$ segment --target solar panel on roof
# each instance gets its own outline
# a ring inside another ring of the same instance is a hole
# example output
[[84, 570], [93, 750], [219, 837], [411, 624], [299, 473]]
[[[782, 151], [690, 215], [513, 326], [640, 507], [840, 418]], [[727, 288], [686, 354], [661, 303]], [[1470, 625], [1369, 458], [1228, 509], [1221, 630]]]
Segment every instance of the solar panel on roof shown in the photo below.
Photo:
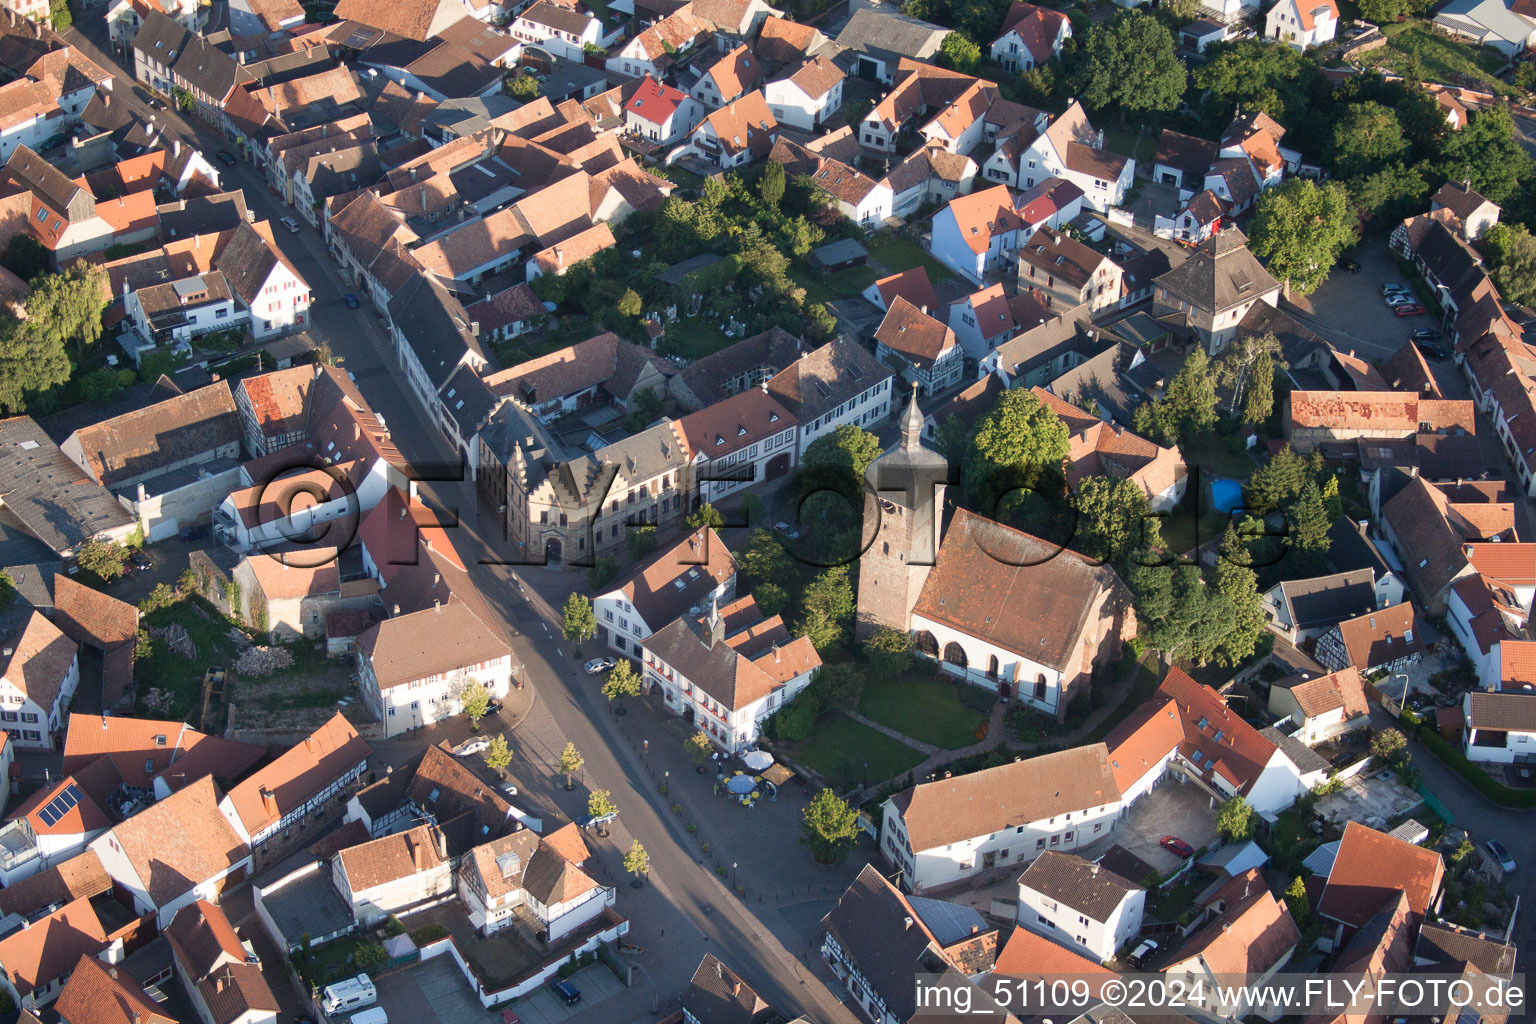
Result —
[[52, 827], [80, 802], [81, 792], [75, 784], [71, 783], [66, 789], [47, 804], [39, 811], [39, 816], [46, 826]]

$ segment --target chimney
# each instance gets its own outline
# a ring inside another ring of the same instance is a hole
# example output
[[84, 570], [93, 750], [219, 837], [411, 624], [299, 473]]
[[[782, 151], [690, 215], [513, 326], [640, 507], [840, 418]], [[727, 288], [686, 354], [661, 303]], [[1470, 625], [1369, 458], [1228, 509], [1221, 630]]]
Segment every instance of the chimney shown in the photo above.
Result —
[[910, 930], [914, 922], [912, 916], [906, 916], [904, 920], [904, 930]]
[[434, 573], [434, 577], [433, 586], [435, 587], [439, 585], [441, 581], [440, 573]]
[[738, 977], [737, 979], [733, 979], [731, 988], [733, 996], [738, 996], [740, 993], [742, 985]]
[[401, 609], [398, 603], [393, 605], [393, 615], [397, 616], [401, 614]]
[[309, 735], [304, 738], [304, 744], [307, 752], [313, 753], [315, 749], [313, 735]]
[[441, 602], [435, 598], [433, 604], [434, 608], [434, 612], [440, 614], [441, 606]]
[[173, 157], [179, 157], [181, 145], [180, 139], [173, 140]]
[[103, 730], [107, 730], [109, 728], [108, 723], [108, 717], [104, 712], [101, 717], [101, 726]]
[[973, 936], [977, 935], [979, 931], [979, 926], [972, 924], [970, 927], [969, 934]]
[[260, 791], [264, 809], [269, 814], [277, 814], [278, 812], [275, 796], [271, 790], [263, 787]]
[[439, 830], [434, 830], [436, 838], [439, 855], [442, 860], [448, 860], [448, 849], [445, 835]]

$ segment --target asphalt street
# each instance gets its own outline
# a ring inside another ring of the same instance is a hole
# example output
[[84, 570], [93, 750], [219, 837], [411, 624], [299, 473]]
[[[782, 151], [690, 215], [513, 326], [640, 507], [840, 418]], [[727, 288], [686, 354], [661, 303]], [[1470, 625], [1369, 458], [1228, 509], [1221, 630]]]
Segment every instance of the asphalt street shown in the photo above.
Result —
[[[277, 221], [289, 213], [255, 168], [243, 162], [232, 168], [219, 165], [226, 188], [240, 188], [257, 216], [273, 222], [279, 247], [312, 288], [310, 333], [342, 360], [375, 410], [384, 415], [396, 444], [411, 463], [424, 502], [440, 511], [440, 520], [460, 524], [453, 543], [473, 563], [472, 575], [502, 619], [548, 718], [541, 720], [560, 735], [538, 737], [543, 745], [557, 749], [569, 739], [585, 754], [588, 784], [610, 790], [623, 812], [624, 833], [640, 840], [651, 857], [650, 884], [643, 915], [632, 909], [643, 897], [621, 883], [618, 910], [633, 915], [631, 940], [653, 951], [640, 960], [642, 983], [625, 995], [626, 1008], [618, 1011], [609, 1001], [582, 1012], [576, 1019], [655, 1020], [655, 1006], [677, 996], [704, 952], [714, 952], [781, 1010], [807, 1013], [827, 1024], [852, 1024], [856, 1018], [818, 976], [804, 929], [772, 906], [753, 914], [694, 859], [637, 761], [637, 755], [613, 734], [614, 720], [599, 710], [583, 687], [575, 652], [562, 645], [555, 630], [528, 626], [531, 616], [508, 567], [501, 564], [494, 508], [486, 518], [491, 528], [482, 531], [473, 484], [463, 477], [449, 447], [413, 399], [379, 319], [365, 300], [362, 310], [348, 310], [341, 299], [347, 290], [320, 234], [305, 223], [297, 234], [282, 230]], [[154, 116], [170, 134], [191, 141], [209, 155], [233, 147], [202, 123], [147, 107], [123, 64], [110, 57], [104, 20], [94, 15], [64, 34], [101, 66], [117, 71], [113, 92], [147, 117]], [[785, 836], [783, 848], [762, 853], [765, 858], [797, 853], [794, 836]]]

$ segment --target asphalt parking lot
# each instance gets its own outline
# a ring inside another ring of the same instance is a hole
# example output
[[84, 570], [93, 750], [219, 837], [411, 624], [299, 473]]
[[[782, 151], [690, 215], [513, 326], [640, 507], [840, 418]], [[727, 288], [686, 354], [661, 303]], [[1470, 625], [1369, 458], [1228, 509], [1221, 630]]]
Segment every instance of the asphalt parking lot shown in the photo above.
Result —
[[[502, 1021], [501, 1013], [484, 1009], [451, 956], [443, 955], [376, 979], [378, 1002], [389, 1015], [391, 1021], [403, 1024], [488, 1024]], [[569, 979], [581, 991], [581, 1002], [569, 1007], [544, 985], [510, 1006], [523, 1024], [553, 1024], [575, 1018], [594, 1021], [605, 1019], [601, 1003], [622, 991], [624, 987], [608, 968], [599, 964], [579, 971]]]
[[1432, 315], [1399, 318], [1385, 305], [1381, 292], [1383, 284], [1397, 283], [1411, 288], [1412, 283], [1398, 269], [1398, 257], [1388, 248], [1385, 236], [1377, 236], [1364, 242], [1345, 255], [1360, 264], [1361, 272], [1352, 274], [1337, 268], [1312, 296], [1294, 296], [1288, 301], [1302, 314], [1298, 319], [1347, 353], [1352, 350], [1360, 358], [1370, 361], [1385, 359], [1397, 351], [1416, 329], [1440, 327]]

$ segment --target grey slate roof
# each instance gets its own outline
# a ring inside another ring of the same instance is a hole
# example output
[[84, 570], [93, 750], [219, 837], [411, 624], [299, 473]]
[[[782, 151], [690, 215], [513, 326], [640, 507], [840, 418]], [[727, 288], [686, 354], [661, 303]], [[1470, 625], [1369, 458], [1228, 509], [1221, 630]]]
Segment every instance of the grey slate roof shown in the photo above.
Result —
[[0, 420], [0, 498], [6, 511], [30, 533], [61, 555], [71, 552], [77, 545], [104, 532], [130, 526], [134, 520], [106, 489], [88, 479], [29, 416]]
[[1356, 569], [1327, 576], [1282, 581], [1279, 585], [1283, 598], [1289, 607], [1293, 623], [1300, 629], [1330, 626], [1342, 620], [1355, 617], [1375, 608], [1374, 573], [1369, 569]]
[[1074, 854], [1046, 851], [1033, 862], [1019, 879], [1019, 883], [1097, 921], [1106, 921], [1129, 894], [1141, 887], [1096, 864]]
[[490, 362], [490, 358], [469, 328], [470, 320], [459, 301], [433, 276], [417, 273], [394, 297], [388, 305], [389, 316], [410, 346], [434, 387], [439, 390], [458, 368], [466, 352], [475, 352]]
[[767, 390], [797, 417], [802, 424], [808, 423], [882, 381], [894, 376], [894, 372], [860, 345], [839, 338], [806, 354], [782, 370], [767, 382]]
[[1240, 229], [1232, 227], [1219, 232], [1198, 247], [1189, 260], [1156, 279], [1156, 284], [1175, 297], [1206, 311], [1222, 311], [1252, 300], [1265, 292], [1279, 288], [1279, 284], [1247, 249], [1245, 236]]
[[1516, 959], [1515, 947], [1450, 925], [1426, 922], [1421, 927], [1414, 956], [1439, 964], [1467, 962], [1492, 975], [1508, 975], [1514, 970]]
[[1284, 734], [1274, 727], [1267, 727], [1259, 731], [1261, 735], [1276, 745], [1296, 766], [1303, 775], [1314, 772], [1325, 771], [1330, 767], [1328, 762], [1320, 755], [1293, 736]]
[[876, 11], [866, 8], [855, 12], [836, 39], [838, 45], [845, 48], [924, 59], [934, 54], [948, 30], [936, 25], [899, 14]]

